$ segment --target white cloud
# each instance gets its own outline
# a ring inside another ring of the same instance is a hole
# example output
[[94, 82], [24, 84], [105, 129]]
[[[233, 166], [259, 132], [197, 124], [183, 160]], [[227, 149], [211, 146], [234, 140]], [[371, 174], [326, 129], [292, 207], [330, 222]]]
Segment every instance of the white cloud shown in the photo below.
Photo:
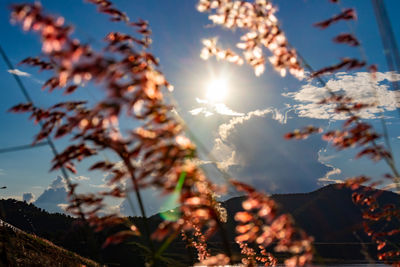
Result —
[[390, 190], [398, 194], [400, 193], [399, 186], [399, 184], [397, 183], [390, 183], [386, 185], [381, 188], [381, 190]]
[[335, 166], [328, 164], [326, 164], [324, 165], [333, 169], [329, 171], [325, 174], [325, 176], [318, 179], [318, 181], [324, 184], [329, 183], [341, 183], [344, 182], [340, 179], [335, 179], [331, 178], [331, 176], [338, 175], [342, 173], [342, 171], [338, 168], [333, 167]]
[[22, 200], [28, 203], [30, 203], [34, 201], [35, 197], [33, 193], [23, 193], [22, 199], [24, 199]]
[[237, 112], [231, 109], [223, 103], [214, 103], [207, 100], [196, 98], [197, 103], [204, 105], [202, 107], [194, 108], [188, 112], [195, 116], [201, 114], [202, 114], [206, 117], [216, 114], [231, 116], [243, 116], [246, 114], [238, 112]]
[[61, 204], [57, 204], [57, 207], [61, 209], [65, 214], [69, 205], [65, 203], [59, 203]]
[[[66, 182], [64, 178], [59, 176], [52, 181], [50, 185], [37, 199], [34, 203], [37, 207], [44, 209], [49, 212], [56, 213], [54, 212], [63, 213], [68, 213], [66, 209], [69, 205], [68, 198], [68, 191]], [[119, 205], [106, 205], [97, 213], [101, 216], [113, 213], [119, 213]], [[84, 176], [78, 176], [70, 179], [76, 181], [86, 181], [90, 179]], [[103, 185], [92, 185], [90, 186], [101, 188], [111, 188], [105, 184]], [[81, 208], [85, 209], [88, 207], [84, 206]], [[105, 180], [109, 179], [106, 176], [104, 179]], [[117, 164], [118, 166], [121, 164]]]
[[44, 81], [34, 78], [30, 73], [25, 72], [18, 69], [10, 69], [6, 71], [8, 72], [8, 73], [19, 76], [23, 77], [27, 77], [34, 81], [35, 82], [40, 84], [44, 84]]
[[228, 170], [230, 166], [237, 165], [239, 164], [239, 160], [236, 155], [236, 153], [233, 147], [223, 142], [221, 138], [219, 137], [215, 139], [213, 148], [212, 149], [211, 153], [217, 161], [215, 164], [222, 170], [226, 171]]
[[340, 183], [344, 182], [340, 179], [331, 178], [332, 176], [336, 176], [341, 174], [342, 173], [341, 169], [338, 168], [333, 166], [333, 165], [328, 163], [329, 159], [330, 160], [337, 156], [336, 155], [332, 155], [328, 156], [322, 154], [328, 150], [324, 149], [322, 149], [318, 151], [318, 161], [322, 164], [331, 169], [322, 177], [317, 180], [324, 185], [332, 183]]
[[67, 190], [67, 186], [66, 182], [63, 177], [59, 176], [53, 180], [49, 187], [40, 195], [34, 203], [38, 207], [46, 210], [49, 212], [54, 212], [63, 213], [66, 211], [62, 207], [68, 203], [67, 194], [68, 196]]
[[0, 169], [0, 176], [3, 175], [5, 175], [5, 173], [4, 169]]
[[32, 75], [30, 74], [17, 69], [10, 69], [6, 71], [9, 72], [11, 74], [24, 77], [29, 77]]
[[220, 156], [215, 160], [220, 165], [226, 163], [230, 165], [227, 171], [228, 176], [248, 183], [260, 190], [272, 193], [281, 193], [308, 192], [317, 188], [318, 184], [318, 178], [325, 176], [325, 174], [333, 169], [318, 161], [318, 152], [320, 148], [326, 144], [320, 137], [313, 136], [301, 142], [289, 141], [284, 141], [283, 135], [294, 128], [295, 126], [303, 124], [302, 120], [291, 120], [290, 125], [279, 122], [285, 122], [285, 112], [277, 112], [283, 116], [276, 116], [273, 109], [269, 111], [252, 113], [258, 115], [264, 114], [264, 116], [247, 116], [248, 120], [238, 122], [236, 117], [230, 120], [238, 124], [232, 123], [231, 127], [226, 127], [215, 143], [214, 149], [226, 150], [224, 157], [213, 153], [213, 157]]
[[234, 111], [228, 107], [224, 104], [222, 104], [224, 103], [214, 104], [215, 112], [222, 115], [235, 116], [242, 116], [245, 114], [243, 113], [242, 113]]
[[210, 102], [208, 100], [204, 100], [199, 98], [196, 98], [196, 102], [198, 102], [200, 104], [207, 104]]
[[118, 205], [106, 205], [99, 210], [98, 213], [99, 216], [105, 216], [113, 214], [121, 214], [120, 205], [120, 204]]
[[[202, 107], [198, 108], [196, 108], [192, 110], [188, 111], [193, 115], [195, 115], [195, 116], [200, 114], [201, 113], [206, 109]], [[205, 116], [207, 117], [206, 114]]]
[[226, 140], [230, 133], [234, 128], [237, 124], [241, 124], [246, 121], [251, 119], [253, 117], [263, 117], [267, 114], [273, 113], [273, 118], [283, 124], [287, 123], [287, 114], [286, 112], [284, 116], [279, 110], [271, 108], [267, 108], [263, 110], [256, 110], [248, 112], [245, 116], [241, 116], [239, 117], [233, 118], [227, 123], [220, 125], [218, 132], [220, 137], [222, 140]]
[[110, 188], [111, 187], [106, 184], [97, 184], [99, 185], [93, 184], [89, 184], [90, 187], [97, 188], [102, 188], [102, 189], [106, 188]]
[[75, 176], [77, 177], [73, 177], [72, 180], [79, 181], [86, 181], [90, 180], [90, 178], [85, 176]]
[[[363, 109], [356, 115], [366, 119], [373, 119], [379, 117], [381, 112], [392, 111], [399, 107], [399, 101], [400, 93], [389, 90], [390, 85], [389, 81], [396, 81], [400, 80], [400, 75], [390, 72], [382, 73], [380, 72], [376, 73], [376, 79], [372, 80], [370, 72], [358, 72], [354, 74], [349, 74], [342, 72], [336, 74], [327, 82], [327, 86], [332, 92], [342, 94], [352, 98], [358, 102], [377, 105], [372, 107]], [[292, 106], [297, 112], [300, 117], [304, 117], [320, 119], [342, 120], [347, 118], [346, 114], [338, 113], [334, 112], [335, 105], [331, 104], [317, 104], [323, 99], [330, 96], [327, 88], [315, 85], [312, 80], [307, 84], [302, 86], [300, 91], [285, 93], [283, 95], [294, 100], [299, 103]]]
[[227, 143], [227, 139], [237, 125], [243, 124], [245, 122], [255, 117], [263, 117], [268, 114], [272, 114], [272, 118], [278, 121], [282, 124], [285, 124], [287, 121], [287, 115], [288, 109], [283, 115], [279, 110], [272, 108], [267, 108], [263, 110], [256, 110], [248, 112], [246, 115], [232, 118], [228, 123], [225, 123], [219, 126], [218, 131], [218, 137], [215, 139], [211, 154], [216, 158], [218, 162], [216, 162], [217, 166], [224, 171], [228, 170], [230, 166], [237, 165], [239, 164], [239, 159], [233, 147]]
[[59, 189], [63, 189], [61, 188], [67, 189], [67, 185], [65, 179], [61, 176], [56, 176], [58, 177], [54, 180], [52, 182], [48, 188], [49, 189], [55, 189], [53, 190]]

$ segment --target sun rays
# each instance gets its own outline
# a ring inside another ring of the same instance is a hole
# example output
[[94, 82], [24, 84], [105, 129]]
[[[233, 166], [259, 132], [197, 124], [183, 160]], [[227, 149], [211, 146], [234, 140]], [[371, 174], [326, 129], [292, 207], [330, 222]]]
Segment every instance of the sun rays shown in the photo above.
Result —
[[211, 80], [207, 86], [206, 97], [206, 99], [210, 101], [212, 103], [222, 103], [226, 98], [228, 94], [229, 87], [228, 82], [226, 78], [217, 78], [212, 80]]

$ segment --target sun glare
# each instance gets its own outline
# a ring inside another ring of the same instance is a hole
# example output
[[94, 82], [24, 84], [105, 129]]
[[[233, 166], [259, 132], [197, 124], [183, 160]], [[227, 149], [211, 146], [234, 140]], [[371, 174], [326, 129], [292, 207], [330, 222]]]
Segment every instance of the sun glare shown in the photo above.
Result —
[[226, 80], [224, 79], [215, 79], [210, 82], [207, 87], [206, 98], [210, 101], [216, 103], [221, 102], [226, 98], [228, 90], [228, 84]]

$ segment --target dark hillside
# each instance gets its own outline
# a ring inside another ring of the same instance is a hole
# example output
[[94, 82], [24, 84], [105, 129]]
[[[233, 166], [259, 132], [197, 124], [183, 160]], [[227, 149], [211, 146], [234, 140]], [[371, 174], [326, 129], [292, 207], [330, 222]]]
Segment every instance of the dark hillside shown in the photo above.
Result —
[[[315, 238], [316, 261], [322, 263], [343, 261], [350, 262], [365, 262], [365, 251], [372, 257], [376, 258], [376, 251], [375, 246], [364, 232], [362, 225], [362, 217], [360, 208], [353, 204], [351, 196], [353, 192], [346, 188], [339, 188], [334, 185], [329, 185], [313, 192], [301, 194], [289, 194], [273, 195], [272, 198], [279, 204], [281, 212], [292, 214], [298, 226], [304, 229], [307, 233]], [[101, 246], [107, 233], [94, 234], [90, 229], [82, 227], [75, 218], [61, 214], [51, 214], [30, 204], [23, 202], [9, 199], [0, 201], [0, 206], [2, 213], [0, 218], [23, 230], [50, 240], [56, 244], [102, 263], [118, 266], [128, 266], [132, 261], [143, 262], [145, 251], [136, 243], [141, 241], [137, 238], [133, 238], [130, 244], [111, 246], [102, 251]], [[171, 257], [184, 264], [190, 262], [196, 258], [193, 251], [187, 250], [185, 242], [176, 239], [167, 250]], [[243, 197], [238, 197], [227, 200], [224, 204], [228, 212], [228, 221], [225, 227], [228, 233], [233, 233], [235, 229], [235, 223], [233, 217], [236, 212], [242, 209], [241, 204]], [[399, 195], [384, 190], [378, 200], [381, 205], [392, 203], [399, 205]], [[158, 213], [149, 218], [151, 230], [155, 228], [162, 220]], [[219, 250], [221, 246], [218, 232], [210, 241], [210, 247]], [[130, 218], [138, 227], [143, 229], [143, 218]], [[238, 250], [231, 235], [230, 235], [233, 249]]]
[[[375, 246], [364, 232], [362, 225], [363, 220], [360, 208], [352, 202], [352, 195], [353, 191], [347, 188], [339, 188], [335, 185], [329, 185], [312, 192], [301, 194], [282, 194], [272, 195], [272, 198], [279, 204], [281, 213], [291, 213], [295, 220], [297, 225], [303, 229], [315, 239], [316, 257], [321, 258], [337, 260], [352, 260], [359, 261], [365, 259], [365, 250], [374, 258], [376, 258], [376, 251]], [[399, 199], [399, 195], [389, 191], [383, 191], [381, 196], [377, 199], [380, 205], [392, 203], [400, 206]], [[241, 203], [244, 198], [238, 197], [226, 201], [226, 206], [231, 216], [237, 211], [241, 210]], [[360, 245], [360, 240], [364, 245]]]
[[47, 240], [34, 235], [28, 234], [7, 224], [4, 224], [1, 220], [0, 225], [0, 246], [1, 250], [0, 259], [1, 266], [94, 266], [101, 266], [93, 261], [82, 257], [74, 253], [57, 246]]

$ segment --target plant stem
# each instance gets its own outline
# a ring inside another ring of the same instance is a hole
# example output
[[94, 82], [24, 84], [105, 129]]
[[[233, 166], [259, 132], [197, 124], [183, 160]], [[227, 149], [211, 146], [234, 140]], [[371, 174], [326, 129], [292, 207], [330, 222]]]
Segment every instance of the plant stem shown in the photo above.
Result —
[[134, 173], [135, 169], [129, 159], [120, 154], [120, 156], [124, 163], [127, 168], [134, 186], [135, 193], [144, 222], [144, 225], [145, 235], [151, 251], [154, 253], [154, 246], [151, 240], [150, 235], [149, 222], [145, 211], [143, 202], [138, 183]]
[[229, 257], [229, 264], [233, 265], [232, 254], [228, 238], [225, 228], [223, 224], [220, 220], [221, 219], [217, 218], [216, 221], [220, 230], [220, 234], [222, 239], [223, 246], [227, 256]]

